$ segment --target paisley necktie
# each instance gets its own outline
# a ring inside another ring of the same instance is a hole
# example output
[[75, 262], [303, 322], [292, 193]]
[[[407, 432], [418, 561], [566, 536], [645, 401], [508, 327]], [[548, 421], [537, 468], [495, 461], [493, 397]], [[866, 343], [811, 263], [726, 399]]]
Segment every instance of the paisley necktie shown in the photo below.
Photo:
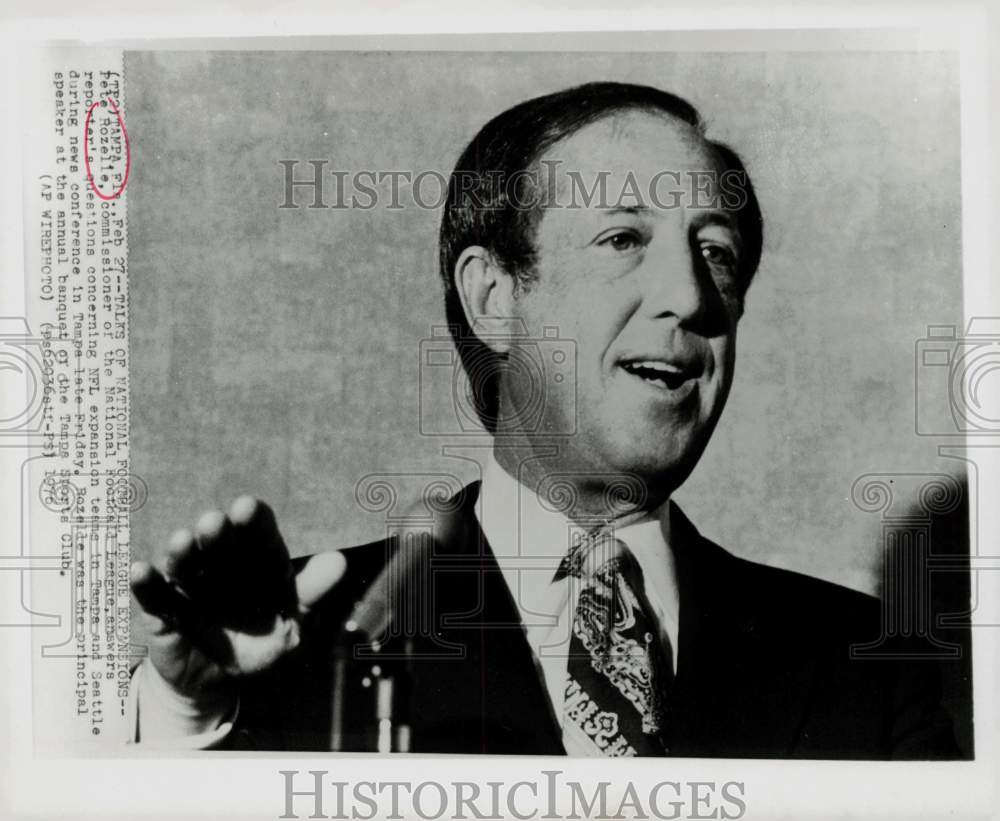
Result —
[[625, 544], [609, 534], [592, 534], [579, 541], [564, 557], [554, 579], [569, 577], [580, 586], [570, 640], [563, 717], [563, 734], [567, 753], [580, 755], [609, 756], [664, 755], [665, 749], [660, 737], [664, 722], [663, 701], [673, 676], [671, 653], [664, 645], [645, 596], [641, 569]]

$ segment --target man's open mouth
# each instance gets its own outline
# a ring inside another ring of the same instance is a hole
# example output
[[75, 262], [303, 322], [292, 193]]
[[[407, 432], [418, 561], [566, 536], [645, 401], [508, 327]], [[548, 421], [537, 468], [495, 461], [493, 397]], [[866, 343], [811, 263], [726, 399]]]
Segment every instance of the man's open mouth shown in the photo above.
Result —
[[639, 378], [653, 386], [667, 390], [676, 390], [695, 375], [689, 369], [679, 367], [660, 360], [629, 360], [620, 363], [621, 367], [630, 374]]

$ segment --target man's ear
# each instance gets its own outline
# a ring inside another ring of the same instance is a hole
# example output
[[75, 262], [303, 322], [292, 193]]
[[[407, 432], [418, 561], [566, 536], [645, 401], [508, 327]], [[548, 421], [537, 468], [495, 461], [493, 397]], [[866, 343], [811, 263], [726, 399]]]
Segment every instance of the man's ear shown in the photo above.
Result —
[[513, 324], [515, 280], [496, 260], [492, 253], [482, 246], [470, 246], [463, 251], [456, 262], [454, 274], [456, 287], [459, 294], [468, 324], [479, 339], [496, 353], [505, 353], [509, 350]]

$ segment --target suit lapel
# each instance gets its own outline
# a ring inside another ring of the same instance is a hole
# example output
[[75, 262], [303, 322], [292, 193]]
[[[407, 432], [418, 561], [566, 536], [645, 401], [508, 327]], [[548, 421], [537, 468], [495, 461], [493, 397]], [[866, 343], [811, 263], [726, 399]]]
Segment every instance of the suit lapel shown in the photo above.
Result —
[[[480, 485], [475, 483], [463, 489], [463, 496], [436, 524], [432, 601], [437, 635], [419, 645], [429, 656], [414, 663], [414, 737], [417, 747], [443, 752], [562, 754], [561, 733], [550, 712], [549, 701], [521, 624], [518, 610], [474, 511]], [[460, 652], [450, 658], [432, 658], [434, 647], [442, 644], [460, 648]]]
[[760, 596], [767, 596], [767, 591], [753, 589], [747, 564], [702, 537], [679, 509], [671, 504], [671, 547], [675, 555], [680, 599], [678, 672], [670, 698], [669, 743], [671, 755], [737, 757], [783, 756], [792, 749], [802, 723], [815, 670], [813, 662], [783, 644], [773, 625], [761, 618]]

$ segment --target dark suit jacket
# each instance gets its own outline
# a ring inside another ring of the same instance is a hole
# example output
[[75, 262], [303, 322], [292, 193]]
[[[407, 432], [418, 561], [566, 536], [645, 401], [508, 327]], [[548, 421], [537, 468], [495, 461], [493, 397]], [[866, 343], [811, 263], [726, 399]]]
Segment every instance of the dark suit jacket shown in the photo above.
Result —
[[[941, 706], [938, 661], [852, 658], [850, 647], [879, 639], [879, 600], [830, 583], [737, 558], [701, 536], [675, 506], [670, 529], [680, 593], [678, 672], [668, 694], [667, 749], [670, 756], [862, 759], [959, 757], [949, 716]], [[335, 691], [345, 702], [345, 749], [373, 749], [373, 688], [361, 686], [373, 663], [387, 670], [404, 664], [391, 658], [415, 623], [424, 622], [423, 635], [412, 636], [408, 692], [399, 696], [417, 753], [564, 754], [560, 733], [520, 623], [519, 613], [473, 513], [478, 484], [465, 487], [439, 522], [430, 567], [394, 611], [408, 610], [410, 627], [384, 637], [384, 658], [350, 658], [335, 689], [333, 657], [344, 654], [341, 627], [354, 606], [399, 546], [396, 538], [347, 549], [348, 569], [343, 582], [305, 620], [303, 645], [276, 669], [243, 683], [241, 710], [226, 747], [297, 750], [329, 749]]]

